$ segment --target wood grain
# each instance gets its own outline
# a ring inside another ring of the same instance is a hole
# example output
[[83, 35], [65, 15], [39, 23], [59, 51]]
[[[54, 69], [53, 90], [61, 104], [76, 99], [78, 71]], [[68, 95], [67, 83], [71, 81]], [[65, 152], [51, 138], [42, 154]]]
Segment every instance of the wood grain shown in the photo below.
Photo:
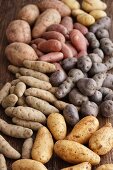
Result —
[[[7, 67], [9, 63], [8, 62], [4, 54], [4, 51], [7, 44], [8, 44], [6, 39], [5, 32], [6, 28], [10, 21], [15, 19], [17, 15], [18, 12], [23, 5], [31, 3], [36, 3], [36, 0], [0, 0], [0, 86], [1, 88], [4, 83], [5, 85], [5, 82], [10, 81], [13, 79], [13, 76], [8, 72]], [[54, 155], [47, 165], [48, 170], [59, 170], [64, 167], [68, 166], [69, 164], [61, 160], [55, 155]], [[10, 144], [20, 152], [21, 152], [21, 148], [23, 141], [24, 140], [11, 138], [4, 135], [3, 135]], [[108, 163], [113, 163], [113, 151], [110, 152], [110, 153], [105, 156], [101, 157], [101, 164]], [[105, 0], [108, 6], [107, 12], [110, 17], [113, 18], [113, 1], [111, 0]], [[0, 106], [0, 117], [9, 122], [11, 122], [10, 118], [7, 118], [4, 113], [4, 111]], [[105, 122], [111, 122], [113, 125], [113, 119], [106, 119], [99, 117], [100, 123], [101, 126], [105, 124]], [[11, 170], [11, 165], [13, 161], [8, 159], [7, 158], [7, 162], [8, 170]], [[113, 22], [110, 31], [111, 38], [113, 41]], [[94, 168], [95, 170], [95, 167]]]

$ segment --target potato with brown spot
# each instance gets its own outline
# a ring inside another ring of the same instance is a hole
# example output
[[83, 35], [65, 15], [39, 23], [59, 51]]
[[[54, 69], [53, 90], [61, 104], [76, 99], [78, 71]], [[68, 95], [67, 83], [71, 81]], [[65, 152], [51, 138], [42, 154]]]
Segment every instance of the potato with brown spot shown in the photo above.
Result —
[[112, 170], [113, 168], [113, 164], [105, 164], [100, 166], [95, 170]]
[[5, 158], [3, 154], [0, 154], [0, 170], [7, 170], [7, 167]]
[[31, 152], [33, 144], [33, 139], [31, 138], [29, 138], [25, 140], [22, 147], [22, 159], [30, 159], [31, 157]]
[[9, 94], [8, 96], [3, 99], [2, 104], [3, 109], [4, 108], [11, 107], [15, 106], [16, 102], [17, 104], [18, 98], [15, 94]]
[[8, 69], [11, 73], [15, 74], [19, 72], [19, 67], [13, 65], [9, 65], [8, 68]]
[[0, 105], [2, 103], [3, 99], [7, 96], [8, 96], [10, 90], [11, 84], [9, 83], [7, 83], [1, 88], [0, 93]]
[[14, 92], [18, 97], [22, 97], [26, 89], [26, 87], [25, 83], [21, 82], [17, 83], [15, 87]]
[[91, 170], [91, 164], [89, 162], [86, 162], [73, 166], [61, 169], [62, 170]]

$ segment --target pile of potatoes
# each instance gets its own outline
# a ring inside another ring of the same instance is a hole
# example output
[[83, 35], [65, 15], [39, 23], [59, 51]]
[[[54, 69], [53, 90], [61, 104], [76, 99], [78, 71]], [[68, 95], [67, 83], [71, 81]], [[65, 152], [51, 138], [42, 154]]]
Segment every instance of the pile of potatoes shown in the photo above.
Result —
[[[16, 20], [12, 21], [8, 26], [6, 32], [6, 36], [9, 43], [5, 50], [5, 54], [12, 65], [8, 65], [8, 70], [15, 75], [16, 79], [6, 83], [0, 91], [0, 105], [5, 109], [4, 114], [12, 119], [12, 124], [7, 123], [6, 121], [0, 118], [0, 132], [8, 136], [25, 139], [22, 148], [21, 154], [10, 145], [2, 135], [0, 135], [0, 170], [7, 170], [5, 157], [18, 160], [12, 164], [12, 170], [47, 170], [45, 165], [52, 157], [54, 153], [63, 160], [73, 165], [70, 167], [64, 168], [61, 170], [91, 170], [94, 166], [100, 164], [101, 156], [107, 154], [113, 147], [113, 128], [111, 123], [107, 123], [101, 128], [96, 115], [101, 115], [104, 117], [113, 117], [113, 75], [109, 72], [113, 67], [113, 42], [110, 40], [109, 29], [111, 25], [111, 20], [104, 11], [108, 6], [100, 0], [83, 0], [81, 7], [77, 0], [40, 0], [36, 5], [30, 4], [23, 7], [19, 12]], [[109, 170], [113, 169], [113, 164], [106, 164], [98, 167], [96, 170]], [[71, 17], [76, 17], [76, 23]], [[70, 125], [72, 130], [68, 133]], [[33, 133], [36, 138], [33, 140]]]

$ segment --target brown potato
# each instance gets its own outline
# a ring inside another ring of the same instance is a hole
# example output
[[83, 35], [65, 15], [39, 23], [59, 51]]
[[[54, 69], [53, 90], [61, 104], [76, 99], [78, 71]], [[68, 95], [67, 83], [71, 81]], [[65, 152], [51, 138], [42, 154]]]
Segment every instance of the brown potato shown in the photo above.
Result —
[[105, 164], [100, 166], [95, 170], [112, 170], [113, 168], [113, 164]]
[[62, 170], [91, 170], [91, 164], [88, 162], [83, 162], [83, 163], [69, 167], [61, 169]]

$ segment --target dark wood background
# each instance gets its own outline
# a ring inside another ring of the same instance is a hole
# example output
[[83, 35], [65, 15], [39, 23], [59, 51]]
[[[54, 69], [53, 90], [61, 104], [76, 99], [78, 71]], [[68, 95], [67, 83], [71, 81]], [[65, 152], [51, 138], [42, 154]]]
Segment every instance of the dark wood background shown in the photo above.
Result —
[[[21, 8], [23, 6], [26, 4], [32, 3], [36, 3], [36, 0], [0, 0], [0, 87], [7, 82], [12, 80], [13, 78], [13, 76], [8, 72], [7, 67], [9, 63], [8, 62], [4, 54], [4, 51], [7, 44], [8, 44], [6, 39], [5, 32], [6, 29], [9, 22], [15, 19], [18, 12]], [[48, 170], [59, 170], [64, 167], [67, 167], [69, 164], [61, 160], [56, 156], [54, 155], [47, 165]], [[21, 153], [21, 149], [23, 141], [22, 139], [15, 139], [4, 135], [4, 136], [9, 143]], [[101, 157], [101, 164], [108, 163], [113, 163], [113, 151], [112, 151], [106, 155]], [[110, 17], [113, 18], [113, 1], [111, 0], [103, 0], [107, 3], [108, 7], [107, 12]], [[100, 122], [100, 126], [104, 125], [106, 121], [107, 122], [111, 122], [113, 125], [113, 119], [107, 119], [99, 117]], [[0, 106], [0, 117], [9, 122], [11, 122], [10, 118], [7, 118], [4, 113], [4, 111]], [[11, 165], [13, 161], [8, 159], [7, 158], [7, 162], [8, 170], [11, 170]], [[110, 30], [111, 38], [113, 41], [113, 22], [112, 24], [112, 28]], [[95, 170], [95, 167], [94, 168]]]

